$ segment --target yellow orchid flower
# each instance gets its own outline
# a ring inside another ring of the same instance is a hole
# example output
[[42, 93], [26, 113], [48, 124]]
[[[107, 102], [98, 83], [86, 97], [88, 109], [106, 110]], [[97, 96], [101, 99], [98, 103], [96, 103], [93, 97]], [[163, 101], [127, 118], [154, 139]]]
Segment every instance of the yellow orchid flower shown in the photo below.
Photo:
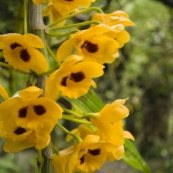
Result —
[[118, 52], [119, 44], [117, 41], [112, 38], [105, 35], [103, 34], [109, 31], [113, 31], [113, 28], [103, 24], [101, 24], [94, 27], [90, 28], [86, 30], [80, 31], [74, 34], [66, 41], [60, 46], [57, 52], [57, 58], [60, 62], [67, 58], [71, 52], [73, 47], [75, 48], [78, 54], [79, 55], [84, 57], [82, 61], [92, 61], [97, 62], [102, 64], [105, 63], [110, 63], [114, 61], [116, 57], [116, 53]]
[[125, 102], [125, 100], [117, 100], [110, 104], [107, 104], [97, 115], [97, 119], [91, 118], [90, 119], [93, 125], [95, 125], [98, 129], [98, 133], [101, 138], [101, 140], [109, 142], [113, 144], [118, 147], [123, 145], [124, 143], [124, 137], [122, 125], [122, 119], [123, 119], [128, 116], [129, 112], [127, 108], [123, 105]]
[[50, 134], [56, 123], [58, 119], [62, 117], [62, 113], [63, 111], [61, 107], [53, 101], [47, 98], [43, 97], [36, 98], [42, 94], [43, 90], [38, 88], [34, 86], [31, 86], [19, 92], [19, 97], [10, 98], [3, 102], [0, 106], [0, 136], [7, 140], [4, 146], [4, 150], [8, 152], [16, 152], [22, 150], [26, 148], [34, 147], [37, 149], [42, 149], [47, 146], [50, 140]]
[[57, 98], [58, 94], [61, 94], [70, 98], [75, 99], [87, 93], [89, 89], [92, 84], [92, 78], [95, 78], [103, 75], [103, 70], [104, 66], [100, 64], [93, 62], [81, 62], [82, 58], [82, 57], [76, 55], [72, 55], [59, 67], [61, 68], [50, 75], [46, 82], [46, 91], [45, 96], [54, 100]]
[[86, 172], [92, 172], [99, 169], [105, 162], [107, 157], [107, 153], [112, 151], [115, 150], [115, 146], [111, 144], [100, 141], [100, 137], [97, 135], [87, 135], [82, 142], [75, 147], [74, 151], [71, 155], [67, 164], [67, 170], [72, 170]]
[[19, 92], [19, 96], [21, 96], [22, 97], [17, 97], [11, 98], [3, 102], [0, 106], [0, 120], [1, 120], [5, 121], [11, 117], [15, 119], [16, 124], [21, 127], [25, 127], [34, 130], [38, 128], [42, 128], [45, 124], [49, 124], [52, 128], [57, 123], [57, 119], [62, 117], [62, 108], [57, 104], [53, 101], [47, 98], [43, 97], [36, 98], [44, 91], [34, 86], [31, 86]]
[[18, 152], [25, 149], [29, 148], [34, 147], [39, 150], [44, 148], [49, 144], [50, 140], [50, 133], [52, 130], [49, 125], [46, 125], [42, 128], [36, 130], [28, 129], [30, 128], [21, 127], [15, 124], [15, 120], [12, 118], [11, 118], [7, 120], [3, 122], [4, 121], [1, 121], [0, 134], [0, 136], [6, 140], [6, 141], [3, 147], [4, 151], [9, 152]]
[[123, 47], [125, 43], [126, 43], [130, 40], [130, 36], [128, 32], [125, 30], [123, 25], [121, 24], [116, 25], [114, 26], [114, 30], [113, 31], [109, 31], [105, 33], [104, 34], [104, 35], [109, 37], [117, 41], [119, 45], [119, 48]]
[[[94, 13], [92, 17], [92, 20], [95, 20], [100, 21], [100, 22], [109, 26], [113, 26], [114, 27], [114, 31], [109, 31], [103, 34], [114, 39], [119, 43], [119, 48], [124, 47], [122, 46], [130, 40], [130, 36], [126, 30], [125, 31], [125, 26], [134, 26], [134, 23], [128, 18], [128, 14], [123, 11], [119, 10], [115, 11], [115, 12], [108, 14]], [[91, 25], [91, 27], [94, 26], [96, 25]]]
[[[118, 10], [114, 12], [109, 14], [99, 13], [95, 13], [92, 15], [92, 19], [90, 20], [95, 20], [100, 21], [100, 22], [110, 26], [115, 26], [113, 25], [121, 24], [125, 26], [134, 26], [134, 23], [128, 18], [128, 14], [123, 11], [119, 10]], [[94, 26], [93, 24], [92, 26]]]
[[5, 61], [15, 69], [22, 70], [20, 71], [25, 71], [32, 70], [39, 74], [40, 73], [46, 72], [48, 69], [48, 64], [45, 57], [44, 56], [41, 52], [36, 49], [37, 48], [42, 48], [45, 46], [44, 45], [41, 39], [37, 36], [32, 34], [28, 34], [22, 35], [14, 33], [15, 34], [9, 34], [1, 35], [0, 38], [2, 38], [0, 42], [0, 49], [3, 49], [3, 55], [5, 59]]
[[115, 100], [113, 103], [109, 104], [108, 104], [97, 114], [95, 120], [94, 118], [90, 118], [91, 121], [93, 125], [94, 125], [99, 129], [94, 133], [100, 136], [100, 140], [109, 143], [113, 144], [115, 147], [112, 151], [108, 152], [107, 153], [107, 161], [111, 161], [118, 160], [122, 158], [124, 154], [124, 146], [125, 138], [127, 138], [133, 140], [134, 140], [134, 138], [132, 134], [130, 132], [126, 131], [123, 130], [123, 126], [122, 119], [123, 119], [128, 116], [129, 112], [127, 108], [122, 104], [124, 104], [126, 100], [121, 99], [119, 100]]
[[[62, 153], [60, 151], [60, 155], [58, 156], [54, 156], [53, 159], [53, 164], [55, 168], [55, 170], [59, 171], [58, 167], [60, 167], [57, 165], [62, 165], [60, 166], [64, 172], [61, 173], [63, 173], [80, 172], [78, 171], [87, 172], [92, 172], [99, 169], [103, 165], [106, 160], [107, 156], [107, 153], [113, 150], [114, 150], [115, 146], [110, 144], [106, 143], [100, 141], [100, 137], [97, 135], [87, 135], [81, 143], [75, 146], [69, 148]], [[61, 162], [61, 158], [64, 159], [64, 162]]]
[[127, 99], [120, 99], [116, 100], [110, 104], [105, 105], [105, 106], [99, 113], [99, 120], [104, 121], [106, 117], [106, 121], [110, 123], [116, 122], [123, 119], [127, 117], [129, 113], [129, 110], [123, 105]]

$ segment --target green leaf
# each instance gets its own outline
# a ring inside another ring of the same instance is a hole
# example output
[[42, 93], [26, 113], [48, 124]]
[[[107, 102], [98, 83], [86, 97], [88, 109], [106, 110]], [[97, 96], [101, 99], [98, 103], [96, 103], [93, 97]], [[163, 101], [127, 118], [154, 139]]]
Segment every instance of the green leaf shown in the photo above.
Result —
[[145, 162], [136, 148], [136, 147], [131, 141], [126, 139], [125, 142], [125, 154], [123, 158], [123, 161], [133, 167], [139, 170], [144, 173], [151, 173], [151, 171], [149, 167], [146, 162]]

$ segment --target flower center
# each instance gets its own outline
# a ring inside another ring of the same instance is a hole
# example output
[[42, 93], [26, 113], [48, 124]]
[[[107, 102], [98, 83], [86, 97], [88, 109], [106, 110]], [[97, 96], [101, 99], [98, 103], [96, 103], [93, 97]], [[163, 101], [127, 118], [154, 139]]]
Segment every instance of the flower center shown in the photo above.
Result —
[[101, 151], [100, 149], [96, 149], [92, 150], [88, 149], [88, 153], [94, 156], [99, 155]]
[[70, 80], [75, 81], [73, 82], [78, 82], [82, 81], [85, 77], [84, 73], [82, 71], [75, 73], [71, 73], [70, 78]]
[[63, 78], [61, 82], [62, 87], [63, 86], [66, 86], [66, 83], [68, 76], [67, 76]]
[[99, 48], [97, 44], [92, 43], [88, 41], [85, 41], [81, 47], [82, 48], [80, 49], [85, 48], [88, 52], [93, 53], [97, 52]]
[[16, 47], [20, 47], [22, 46], [18, 43], [15, 42], [10, 45], [10, 46], [12, 50], [16, 48]]
[[21, 118], [25, 118], [27, 114], [27, 106], [22, 108], [21, 108], [18, 113], [20, 113], [17, 115]]
[[45, 107], [41, 105], [34, 105], [34, 112], [38, 115], [43, 115], [46, 111]]
[[80, 164], [83, 164], [85, 160], [84, 156], [85, 158], [85, 155], [83, 155], [80, 159]]
[[20, 57], [23, 61], [28, 62], [30, 59], [31, 58], [29, 53], [28, 53], [27, 49], [22, 49], [20, 52]]
[[23, 127], [18, 127], [14, 132], [15, 134], [20, 135], [26, 132], [26, 129], [22, 128]]

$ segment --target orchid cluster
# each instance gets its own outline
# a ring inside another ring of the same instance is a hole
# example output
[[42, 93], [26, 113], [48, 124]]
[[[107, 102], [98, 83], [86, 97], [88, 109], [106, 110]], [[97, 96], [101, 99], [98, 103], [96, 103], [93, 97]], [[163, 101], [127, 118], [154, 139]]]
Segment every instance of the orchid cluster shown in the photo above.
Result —
[[[23, 35], [16, 33], [12, 33], [0, 35], [0, 49], [2, 49], [4, 58], [6, 63], [4, 66], [28, 75], [32, 75], [38, 78], [41, 76], [48, 76], [44, 83], [45, 89], [41, 88], [37, 84], [32, 84], [26, 88], [18, 92], [18, 95], [10, 98], [4, 88], [0, 84], [0, 95], [5, 99], [0, 105], [0, 137], [6, 140], [3, 149], [7, 152], [18, 152], [25, 149], [34, 147], [40, 151], [47, 147], [51, 142], [50, 134], [57, 126], [67, 133], [66, 142], [71, 141], [72, 145], [59, 151], [54, 145], [54, 152], [52, 156], [52, 164], [57, 173], [72, 173], [80, 171], [85, 172], [91, 172], [99, 169], [107, 161], [112, 161], [121, 159], [125, 152], [124, 148], [125, 138], [135, 140], [131, 133], [123, 129], [123, 119], [127, 117], [129, 113], [128, 109], [124, 105], [126, 99], [118, 99], [111, 103], [104, 106], [100, 111], [90, 112], [80, 112], [77, 108], [68, 110], [62, 104], [58, 103], [58, 99], [62, 97], [67, 99], [70, 102], [81, 98], [89, 92], [90, 88], [97, 86], [93, 79], [103, 75], [104, 64], [114, 62], [119, 56], [119, 49], [130, 40], [129, 34], [125, 29], [126, 26], [134, 26], [133, 22], [129, 19], [127, 13], [119, 10], [109, 14], [105, 14], [100, 10], [93, 14], [89, 23], [83, 22], [77, 26], [90, 25], [89, 29], [80, 30], [70, 33], [65, 34], [66, 37], [69, 34], [69, 38], [62, 43], [57, 50], [56, 55], [50, 50], [49, 45], [44, 42], [42, 38], [32, 33], [24, 33]], [[55, 31], [72, 27], [72, 25], [65, 25], [66, 20], [90, 9], [89, 7], [94, 0], [47, 0], [33, 0], [34, 5], [39, 7], [45, 2], [42, 16], [49, 16], [50, 21], [49, 28], [44, 30], [46, 35], [63, 36]], [[68, 120], [80, 123], [77, 129], [70, 131], [60, 124], [58, 120], [61, 119]], [[55, 68], [50, 68], [49, 59], [42, 50], [46, 47], [56, 64]]]

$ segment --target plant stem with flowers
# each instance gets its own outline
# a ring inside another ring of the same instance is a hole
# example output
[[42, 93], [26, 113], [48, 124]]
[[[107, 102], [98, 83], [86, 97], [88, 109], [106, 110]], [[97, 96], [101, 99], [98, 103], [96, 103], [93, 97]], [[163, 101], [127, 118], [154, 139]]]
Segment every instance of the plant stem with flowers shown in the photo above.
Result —
[[[43, 42], [45, 43], [45, 38], [44, 33], [45, 27], [43, 21], [42, 14], [42, 10], [41, 6], [38, 6], [34, 4], [32, 0], [29, 0], [29, 8], [28, 6], [29, 11], [28, 16], [29, 20], [28, 21], [29, 31], [34, 34], [40, 37]], [[52, 155], [52, 149], [50, 144], [43, 150], [44, 151], [38, 150], [38, 172], [43, 173], [51, 173], [52, 171], [51, 161]], [[45, 75], [41, 75], [43, 76], [37, 76], [37, 86], [45, 91], [45, 83], [47, 76]], [[47, 52], [46, 48], [43, 48], [41, 51], [46, 58], [47, 56]], [[42, 153], [43, 152], [43, 155]]]

